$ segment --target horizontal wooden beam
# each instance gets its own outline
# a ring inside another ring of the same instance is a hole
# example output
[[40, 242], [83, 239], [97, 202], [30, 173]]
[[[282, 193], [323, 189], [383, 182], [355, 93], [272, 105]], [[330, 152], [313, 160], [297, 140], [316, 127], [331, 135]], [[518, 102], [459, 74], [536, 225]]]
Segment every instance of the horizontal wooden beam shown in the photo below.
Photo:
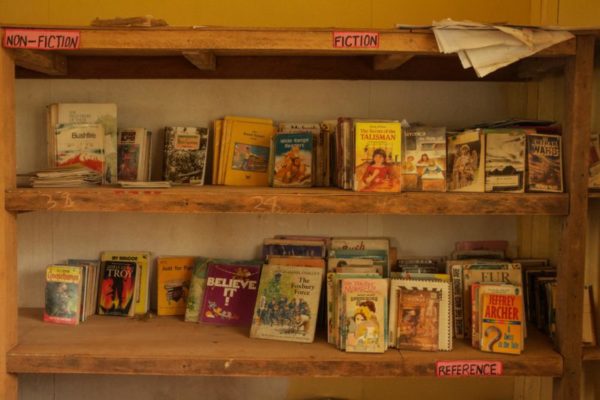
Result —
[[182, 52], [183, 56], [191, 63], [200, 70], [207, 70], [211, 71], [216, 69], [216, 55], [212, 52]]
[[20, 67], [47, 75], [54, 76], [67, 76], [67, 58], [63, 55], [52, 52], [46, 52], [21, 49], [14, 49], [14, 56], [15, 64]]
[[374, 57], [373, 64], [373, 68], [376, 70], [393, 70], [398, 68], [414, 57], [412, 54], [392, 54], [388, 55], [379, 55]]

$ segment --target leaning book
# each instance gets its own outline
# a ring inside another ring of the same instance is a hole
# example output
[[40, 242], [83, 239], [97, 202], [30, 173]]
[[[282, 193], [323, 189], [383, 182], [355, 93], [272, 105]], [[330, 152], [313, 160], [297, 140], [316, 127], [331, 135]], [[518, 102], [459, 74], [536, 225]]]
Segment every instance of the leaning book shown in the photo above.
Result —
[[79, 323], [80, 319], [82, 296], [82, 268], [75, 266], [69, 266], [53, 265], [46, 268], [45, 307], [43, 317], [43, 321], [53, 323], [75, 325]]

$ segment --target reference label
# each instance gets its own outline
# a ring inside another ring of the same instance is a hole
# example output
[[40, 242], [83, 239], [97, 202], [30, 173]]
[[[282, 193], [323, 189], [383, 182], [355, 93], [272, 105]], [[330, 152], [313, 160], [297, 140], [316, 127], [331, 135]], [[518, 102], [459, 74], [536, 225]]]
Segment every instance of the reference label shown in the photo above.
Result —
[[475, 360], [463, 361], [454, 360], [450, 361], [436, 361], [436, 377], [458, 377], [465, 376], [463, 377], [476, 376], [499, 376], [503, 375], [503, 365], [501, 361], [489, 361]]
[[80, 48], [80, 31], [70, 30], [52, 30], [30, 29], [14, 29], [6, 28], [3, 40], [3, 47], [8, 48], [34, 49], [37, 50], [75, 50]]
[[379, 48], [380, 37], [378, 32], [333, 32], [333, 48], [345, 48], [349, 49], [358, 48], [364, 49], [375, 48]]

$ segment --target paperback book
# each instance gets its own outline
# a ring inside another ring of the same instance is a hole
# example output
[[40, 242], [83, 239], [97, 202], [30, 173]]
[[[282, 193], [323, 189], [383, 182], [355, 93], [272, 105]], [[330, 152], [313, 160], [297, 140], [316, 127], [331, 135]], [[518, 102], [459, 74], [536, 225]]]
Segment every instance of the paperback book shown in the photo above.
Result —
[[525, 156], [525, 132], [518, 130], [506, 130], [502, 131], [486, 130], [484, 132], [486, 139], [485, 166], [485, 188], [486, 192], [524, 192]]
[[119, 131], [118, 138], [118, 172], [118, 181], [149, 181], [151, 169], [151, 132], [143, 128], [133, 128]]
[[481, 308], [480, 312], [481, 316], [481, 339], [480, 350], [487, 352], [503, 353], [514, 354], [520, 354], [523, 349], [524, 338], [523, 325], [523, 319], [522, 292], [520, 287], [514, 286], [512, 294], [483, 293], [481, 296]]
[[446, 129], [443, 127], [416, 127], [403, 130], [403, 140], [402, 185], [402, 191], [446, 191]]
[[112, 261], [103, 261], [101, 266], [99, 296], [98, 301], [98, 315], [104, 315], [127, 316], [133, 316], [135, 312], [135, 301], [138, 289], [136, 283], [138, 272], [138, 268], [136, 262]]
[[94, 171], [102, 177], [105, 170], [104, 139], [104, 127], [100, 124], [66, 124], [62, 125], [57, 125], [55, 133], [55, 150], [54, 163], [51, 167], [60, 167], [81, 165]]
[[209, 136], [207, 128], [191, 127], [165, 127], [165, 134], [164, 169], [164, 179], [176, 183], [187, 183], [195, 185], [203, 185], [205, 178]]
[[137, 288], [135, 300], [135, 314], [142, 315], [148, 312], [150, 305], [150, 277], [149, 264], [150, 252], [130, 251], [107, 251], [101, 253], [101, 261], [111, 261], [134, 262], [137, 268], [136, 283]]
[[80, 319], [82, 296], [82, 268], [75, 266], [69, 266], [53, 265], [47, 267], [46, 272], [45, 301], [45, 307], [43, 317], [43, 321], [61, 324], [75, 325], [79, 323]]
[[171, 257], [159, 257], [157, 260], [157, 315], [184, 315], [186, 310], [187, 300], [192, 274], [192, 270], [196, 261], [196, 257], [176, 256]]
[[485, 137], [480, 130], [468, 130], [464, 132], [449, 134], [447, 138], [447, 183], [449, 191], [476, 192], [485, 192], [485, 186], [484, 162], [485, 156]]
[[273, 168], [273, 187], [309, 187], [313, 185], [313, 156], [314, 146], [312, 133], [279, 133], [273, 136], [274, 167]]
[[527, 191], [534, 192], [563, 192], [562, 149], [560, 136], [534, 133], [530, 133], [526, 135], [527, 141]]

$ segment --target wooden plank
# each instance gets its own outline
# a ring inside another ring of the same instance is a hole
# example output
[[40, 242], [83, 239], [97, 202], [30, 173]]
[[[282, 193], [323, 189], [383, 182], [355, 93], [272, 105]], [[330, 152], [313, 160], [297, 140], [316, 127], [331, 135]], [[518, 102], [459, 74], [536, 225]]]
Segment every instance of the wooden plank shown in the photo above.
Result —
[[582, 357], [583, 361], [600, 361], [600, 347], [596, 346], [592, 346], [594, 347], [584, 347], [582, 350]]
[[598, 192], [590, 191], [588, 195], [589, 198], [592, 199], [600, 199], [600, 192]]
[[183, 56], [191, 63], [197, 68], [201, 70], [209, 70], [211, 71], [216, 69], [216, 55], [212, 52], [183, 52]]
[[[17, 343], [17, 272], [16, 215], [6, 210], [5, 205], [5, 190], [14, 188], [16, 184], [16, 153], [15, 102], [15, 80], [14, 73], [15, 67], [12, 54], [4, 48], [0, 48], [0, 162], [2, 166], [0, 174], [0, 300], [2, 304], [0, 308], [0, 398], [7, 400], [17, 400], [17, 376], [8, 373], [6, 367], [6, 352]], [[0, 38], [4, 33], [0, 28]]]
[[[53, 325], [42, 322], [41, 309], [22, 310], [19, 322], [19, 344], [8, 353], [8, 370], [17, 373], [75, 373], [120, 374], [243, 376], [296, 376], [319, 377], [346, 376], [394, 377], [401, 376], [435, 376], [435, 361], [442, 360], [497, 360], [503, 362], [505, 375], [559, 376], [562, 372], [562, 358], [554, 351], [548, 338], [533, 330], [528, 338], [526, 351], [520, 356], [484, 353], [474, 349], [466, 342], [458, 340], [452, 352], [387, 351], [383, 354], [362, 354], [341, 352], [320, 337], [311, 344], [250, 339], [247, 328], [203, 325], [186, 323], [177, 317], [156, 317], [144, 321], [126, 318], [94, 316], [84, 323], [76, 327]], [[116, 338], [115, 332], [128, 332]]]
[[373, 68], [376, 70], [393, 70], [398, 68], [414, 57], [412, 54], [392, 54], [386, 55], [375, 56], [373, 62]]
[[51, 76], [65, 76], [67, 73], [67, 58], [64, 56], [56, 53], [19, 49], [14, 49], [14, 61], [17, 66]]
[[562, 229], [560, 257], [557, 274], [558, 279], [556, 317], [557, 344], [565, 363], [565, 373], [562, 378], [555, 381], [554, 397], [563, 400], [580, 398], [582, 373], [582, 313], [586, 238], [587, 210], [588, 204], [587, 197], [589, 144], [590, 140], [594, 45], [594, 36], [578, 36], [577, 41], [577, 51], [576, 56], [568, 60], [565, 73], [566, 89], [566, 111], [564, 125], [564, 140], [565, 176], [569, 192], [570, 204], [569, 215], [565, 218]]
[[330, 188], [288, 189], [205, 186], [194, 188], [181, 188], [138, 190], [109, 187], [87, 188], [18, 189], [7, 191], [7, 209], [15, 212], [38, 211], [92, 211], [115, 212], [128, 211], [137, 212], [186, 213], [264, 213], [287, 214], [322, 213], [353, 214], [456, 215], [524, 215], [529, 214], [552, 215], [566, 215], [568, 211], [568, 194], [444, 193], [405, 193], [393, 194], [359, 193]]

